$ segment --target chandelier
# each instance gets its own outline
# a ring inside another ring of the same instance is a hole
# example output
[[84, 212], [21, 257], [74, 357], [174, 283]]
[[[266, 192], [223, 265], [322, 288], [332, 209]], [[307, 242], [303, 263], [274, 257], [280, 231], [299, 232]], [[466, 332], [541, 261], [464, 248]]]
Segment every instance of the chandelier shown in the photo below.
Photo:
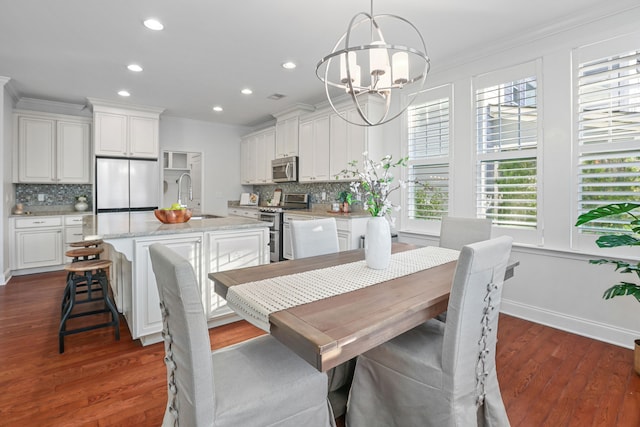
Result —
[[[407, 20], [399, 16], [386, 14], [373, 15], [373, 0], [371, 0], [371, 13], [361, 12], [355, 15], [351, 20], [347, 30], [338, 41], [330, 54], [321, 59], [316, 66], [316, 75], [324, 83], [326, 96], [333, 110], [343, 119], [352, 124], [362, 126], [377, 126], [388, 122], [400, 116], [410, 105], [423, 87], [430, 65], [430, 60], [426, 53], [426, 47], [423, 37], [415, 26]], [[346, 110], [340, 111], [335, 104], [346, 91], [356, 109], [357, 115], [348, 115]], [[415, 48], [395, 43], [396, 38], [412, 38]], [[382, 108], [367, 108], [368, 101], [373, 98], [378, 100]], [[383, 33], [383, 23], [386, 37]]]

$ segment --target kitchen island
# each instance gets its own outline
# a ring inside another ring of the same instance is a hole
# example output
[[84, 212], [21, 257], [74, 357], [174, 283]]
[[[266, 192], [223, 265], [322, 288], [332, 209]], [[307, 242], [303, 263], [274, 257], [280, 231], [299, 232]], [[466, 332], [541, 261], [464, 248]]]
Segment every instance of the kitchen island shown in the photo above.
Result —
[[193, 219], [183, 224], [161, 224], [151, 212], [134, 212], [129, 213], [109, 213], [85, 216], [83, 223], [83, 235], [85, 239], [102, 238], [105, 243], [107, 257], [113, 261], [111, 272], [111, 284], [117, 308], [124, 315], [133, 338], [138, 339], [145, 345], [161, 341], [162, 321], [156, 284], [149, 256], [149, 246], [154, 243], [162, 243], [189, 260], [193, 267], [201, 290], [203, 306], [210, 328], [240, 319], [226, 305], [225, 300], [216, 295], [207, 277], [208, 273], [269, 263], [269, 223], [247, 218], [231, 217], [211, 217], [205, 216], [201, 219]]

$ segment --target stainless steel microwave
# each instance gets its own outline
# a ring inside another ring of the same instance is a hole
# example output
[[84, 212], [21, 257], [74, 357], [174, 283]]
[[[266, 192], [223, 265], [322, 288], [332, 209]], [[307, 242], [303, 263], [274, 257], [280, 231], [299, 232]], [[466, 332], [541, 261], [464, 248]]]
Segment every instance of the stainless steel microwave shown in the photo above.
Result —
[[273, 182], [298, 182], [298, 157], [293, 156], [291, 157], [286, 157], [272, 160], [272, 178]]

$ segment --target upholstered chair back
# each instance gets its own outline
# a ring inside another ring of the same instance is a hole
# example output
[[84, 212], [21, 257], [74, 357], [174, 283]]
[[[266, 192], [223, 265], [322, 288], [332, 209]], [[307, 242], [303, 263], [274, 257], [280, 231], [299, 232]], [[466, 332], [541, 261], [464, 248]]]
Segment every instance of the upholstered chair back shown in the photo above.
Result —
[[463, 246], [480, 241], [491, 239], [491, 228], [492, 224], [491, 219], [454, 217], [444, 217], [441, 222], [440, 241], [439, 246], [450, 249], [461, 250]]
[[491, 373], [495, 376], [495, 355], [498, 318], [505, 271], [509, 260], [512, 243], [512, 237], [503, 236], [498, 238], [469, 245], [462, 248], [454, 276], [448, 307], [448, 314], [444, 334], [442, 352], [442, 364], [444, 380], [450, 384], [443, 387], [453, 391], [453, 395], [469, 403], [467, 399], [484, 399], [486, 373]]
[[150, 248], [150, 257], [158, 288], [162, 315], [168, 383], [168, 401], [163, 426], [174, 425], [174, 420], [179, 419], [180, 426], [204, 426], [210, 424], [214, 417], [214, 408], [211, 402], [215, 402], [209, 333], [200, 296], [200, 292], [194, 271], [189, 262], [178, 254], [161, 244], [152, 244]]
[[291, 221], [290, 226], [293, 255], [296, 259], [339, 252], [339, 245], [337, 231], [337, 226], [335, 218], [321, 218], [323, 219]]

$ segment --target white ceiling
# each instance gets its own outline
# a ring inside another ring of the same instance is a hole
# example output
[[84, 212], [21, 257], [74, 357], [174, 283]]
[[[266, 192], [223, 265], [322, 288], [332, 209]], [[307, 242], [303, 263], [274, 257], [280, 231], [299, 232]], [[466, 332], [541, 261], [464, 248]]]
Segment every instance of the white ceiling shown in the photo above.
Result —
[[[238, 125], [253, 125], [272, 118], [270, 114], [284, 110], [296, 103], [316, 104], [324, 99], [324, 87], [315, 75], [315, 65], [320, 58], [329, 53], [355, 13], [370, 10], [370, 1], [362, 0], [0, 0], [0, 75], [11, 78], [10, 86], [18, 96], [86, 105], [88, 97], [165, 108], [166, 115]], [[463, 57], [478, 55], [553, 30], [637, 6], [637, 0], [536, 0], [376, 0], [373, 13], [391, 13], [410, 20], [424, 35], [434, 71]], [[142, 27], [142, 20], [153, 16], [164, 23], [165, 29], [159, 33]], [[136, 74], [125, 69], [130, 62], [140, 64], [145, 71]], [[280, 64], [287, 60], [294, 60], [299, 67], [292, 71], [284, 70]], [[239, 94], [242, 87], [250, 87], [255, 92], [250, 97]], [[116, 94], [121, 88], [131, 91], [130, 98], [121, 98]], [[273, 93], [286, 94], [280, 101], [266, 99]], [[224, 107], [224, 113], [213, 113], [212, 106], [218, 104]]]

